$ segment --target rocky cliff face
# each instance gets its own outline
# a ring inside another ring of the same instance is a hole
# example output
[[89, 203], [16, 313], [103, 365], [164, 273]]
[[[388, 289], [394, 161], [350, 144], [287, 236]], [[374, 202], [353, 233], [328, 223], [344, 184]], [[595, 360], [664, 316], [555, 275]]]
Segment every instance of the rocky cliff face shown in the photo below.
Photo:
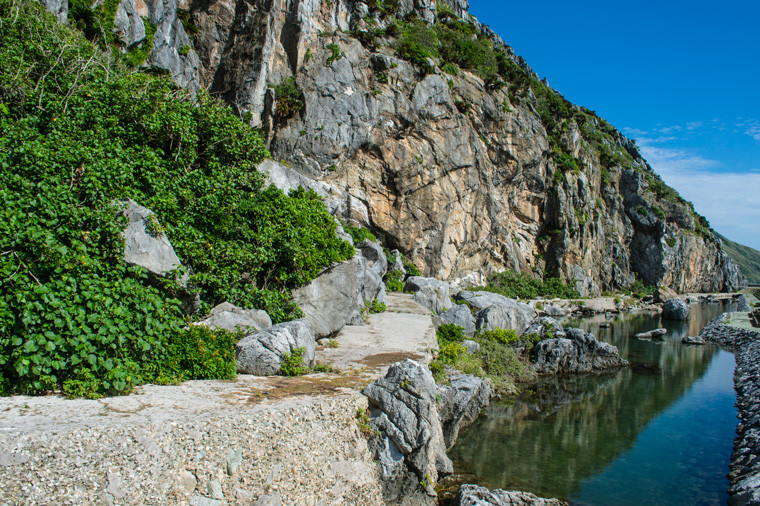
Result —
[[[536, 77], [529, 67], [495, 34], [468, 14], [468, 0], [214, 0], [194, 0], [188, 4], [165, 0], [146, 6], [134, 4], [138, 14], [145, 10], [159, 27], [148, 63], [169, 69], [179, 85], [203, 87], [227, 102], [265, 132], [273, 157], [344, 192], [341, 218], [360, 222], [414, 261], [426, 275], [457, 282], [480, 283], [488, 273], [509, 269], [552, 275], [574, 283], [583, 295], [631, 285], [635, 279], [684, 291], [731, 290], [745, 283], [742, 274], [723, 252], [703, 219], [653, 172], [632, 142], [589, 110], [573, 106]], [[499, 65], [495, 75], [485, 75], [476, 68], [458, 71], [447, 59], [402, 49], [404, 40], [420, 45], [441, 25], [470, 34]]]

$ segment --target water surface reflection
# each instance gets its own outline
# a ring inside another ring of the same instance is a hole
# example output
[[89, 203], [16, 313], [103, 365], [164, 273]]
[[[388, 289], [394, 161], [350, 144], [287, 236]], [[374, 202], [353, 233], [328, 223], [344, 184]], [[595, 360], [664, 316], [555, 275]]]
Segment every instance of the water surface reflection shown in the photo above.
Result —
[[[489, 487], [525, 490], [541, 495], [601, 504], [621, 501], [597, 479], [623, 455], [636, 454], [639, 436], [649, 424], [681, 399], [689, 397], [688, 407], [714, 402], [710, 385], [721, 379], [721, 402], [733, 394], [730, 382], [734, 358], [712, 346], [696, 347], [681, 345], [681, 339], [687, 335], [695, 335], [716, 315], [729, 308], [719, 304], [692, 305], [692, 315], [688, 322], [661, 322], [658, 314], [621, 315], [609, 321], [603, 315], [564, 324], [580, 327], [617, 346], [623, 356], [635, 364], [631, 368], [603, 377], [581, 376], [543, 379], [512, 404], [495, 404], [487, 408], [475, 424], [463, 431], [450, 455], [458, 472], [476, 474], [479, 484]], [[704, 474], [707, 463], [681, 462], [676, 460], [683, 454], [662, 443], [642, 455], [628, 468], [617, 466], [615, 479], [606, 480], [635, 490], [634, 482], [658, 478], [643, 475], [642, 459], [655, 460], [686, 475]], [[727, 471], [736, 414], [721, 404], [719, 434], [721, 454], [712, 457], [718, 467], [712, 472], [718, 477], [705, 486], [716, 491], [708, 502], [725, 493], [728, 483], [723, 476]], [[691, 433], [698, 418], [681, 409], [682, 416], [659, 428], [660, 432], [672, 433], [676, 444], [686, 444], [689, 438], [704, 438], [704, 426], [697, 435]], [[663, 342], [633, 339], [634, 334], [661, 326], [669, 330]], [[708, 372], [712, 380], [693, 393], [695, 383]], [[704, 489], [691, 498], [704, 503]], [[690, 496], [681, 489], [681, 500]], [[664, 498], [652, 496], [652, 500], [662, 502]], [[600, 324], [610, 324], [610, 328], [600, 328]]]

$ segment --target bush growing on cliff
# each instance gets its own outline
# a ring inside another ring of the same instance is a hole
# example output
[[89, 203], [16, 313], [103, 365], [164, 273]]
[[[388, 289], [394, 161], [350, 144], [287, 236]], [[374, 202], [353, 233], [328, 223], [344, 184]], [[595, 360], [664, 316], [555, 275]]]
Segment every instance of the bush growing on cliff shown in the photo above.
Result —
[[265, 309], [276, 323], [299, 314], [288, 290], [312, 280], [327, 264], [352, 256], [354, 248], [335, 237], [335, 225], [316, 193], [299, 190], [288, 196], [272, 187], [264, 188], [255, 167], [267, 154], [260, 137], [228, 109], [201, 92], [194, 101], [165, 78], [132, 72], [108, 53], [102, 53], [75, 31], [61, 26], [35, 2], [0, 0], [0, 311], [0, 393], [40, 393], [68, 386], [68, 392], [121, 393], [142, 382], [179, 380], [190, 377], [229, 377], [234, 374], [232, 337], [187, 327], [170, 283], [149, 282], [145, 271], [124, 264], [122, 231], [126, 220], [117, 217], [112, 202], [128, 197], [151, 209], [185, 265], [192, 269], [191, 279], [207, 307], [226, 300], [241, 306]]

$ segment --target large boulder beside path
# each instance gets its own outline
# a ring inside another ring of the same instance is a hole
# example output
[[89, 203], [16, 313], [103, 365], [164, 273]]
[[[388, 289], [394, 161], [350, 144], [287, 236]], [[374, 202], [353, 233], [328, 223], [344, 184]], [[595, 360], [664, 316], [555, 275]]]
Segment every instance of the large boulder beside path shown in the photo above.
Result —
[[451, 462], [446, 455], [446, 448], [436, 405], [436, 384], [429, 369], [416, 361], [407, 359], [391, 365], [385, 377], [372, 382], [362, 393], [369, 398], [371, 426], [381, 433], [377, 451], [386, 501], [394, 504], [403, 500], [403, 504], [435, 504], [436, 492], [434, 488], [439, 472], [452, 472]]
[[303, 360], [305, 365], [313, 367], [315, 355], [316, 342], [314, 333], [309, 323], [303, 319], [289, 322], [281, 323], [260, 331], [255, 332], [246, 336], [235, 345], [237, 373], [265, 376], [277, 375], [281, 370], [282, 363], [285, 355], [291, 355], [298, 349], [303, 349]]
[[365, 304], [375, 299], [381, 302], [386, 302], [385, 286], [382, 279], [387, 269], [387, 261], [381, 247], [376, 243], [366, 240], [355, 246], [357, 252], [353, 258], [327, 268], [316, 278], [307, 285], [293, 291], [294, 300], [304, 314], [305, 319], [311, 324], [317, 338], [330, 336], [341, 330], [346, 324], [362, 324], [361, 311]]
[[662, 319], [669, 320], [677, 320], [684, 321], [688, 319], [690, 312], [690, 308], [687, 303], [680, 299], [671, 299], [663, 304], [662, 313]]

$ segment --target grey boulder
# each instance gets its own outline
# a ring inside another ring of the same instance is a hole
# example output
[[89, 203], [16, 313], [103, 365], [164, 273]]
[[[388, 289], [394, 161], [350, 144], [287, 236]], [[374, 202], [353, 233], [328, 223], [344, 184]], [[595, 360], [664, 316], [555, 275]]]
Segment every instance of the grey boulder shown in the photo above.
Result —
[[199, 323], [208, 327], [213, 330], [218, 329], [222, 329], [234, 332], [238, 330], [251, 331], [257, 331], [265, 329], [273, 325], [269, 316], [265, 311], [256, 309], [248, 310], [235, 306], [227, 302], [215, 306], [211, 311], [208, 317]]
[[239, 373], [266, 376], [276, 375], [280, 372], [283, 359], [286, 354], [292, 354], [296, 349], [303, 348], [303, 360], [306, 365], [313, 366], [316, 346], [316, 342], [313, 330], [306, 320], [301, 319], [272, 326], [266, 329], [248, 335], [239, 341], [235, 346], [237, 370]]
[[565, 330], [567, 338], [557, 338], [540, 341], [534, 348], [532, 352], [534, 370], [541, 374], [570, 374], [602, 372], [628, 365], [627, 361], [622, 358], [615, 346], [596, 340], [593, 335], [577, 328], [570, 328]]
[[128, 264], [142, 267], [154, 274], [163, 276], [182, 265], [166, 235], [160, 230], [158, 222], [153, 212], [130, 199], [117, 203], [122, 215], [127, 218], [128, 223], [123, 232], [125, 242], [124, 251], [124, 259]]
[[565, 316], [565, 311], [563, 308], [553, 305], [547, 305], [543, 311], [547, 316], [552, 317], [560, 317]]
[[662, 313], [662, 319], [671, 320], [687, 320], [690, 312], [690, 308], [688, 304], [679, 299], [671, 299], [663, 304]]
[[489, 383], [472, 375], [460, 374], [454, 374], [449, 377], [449, 384], [437, 385], [438, 405], [438, 415], [441, 423], [446, 449], [451, 450], [457, 438], [460, 429], [469, 425], [478, 417], [482, 409], [488, 405], [493, 395], [493, 389]]
[[454, 299], [457, 301], [463, 302], [472, 308], [480, 310], [485, 309], [489, 307], [501, 305], [501, 306], [509, 304], [511, 302], [517, 302], [513, 299], [510, 299], [500, 294], [484, 291], [474, 291], [462, 290], [454, 295]]
[[750, 311], [751, 309], [748, 299], [745, 294], [741, 293], [736, 299], [737, 303], [737, 311], [740, 312]]
[[682, 339], [682, 343], [688, 345], [706, 345], [707, 343], [704, 338], [703, 338], [699, 336], [687, 336]]
[[46, 9], [56, 17], [58, 22], [62, 24], [66, 24], [67, 22], [68, 12], [69, 8], [68, 4], [68, 0], [41, 0]]
[[[123, 232], [124, 242], [124, 260], [127, 264], [143, 267], [153, 276], [165, 277], [183, 265], [180, 260], [166, 235], [163, 231], [153, 212], [130, 199], [115, 202], [116, 211], [127, 218], [127, 225]], [[178, 295], [181, 302], [181, 309], [186, 314], [195, 314], [200, 307], [200, 296], [189, 282], [189, 272], [177, 279], [182, 289]]]
[[293, 299], [303, 312], [306, 320], [311, 324], [317, 338], [331, 336], [347, 325], [361, 320], [360, 313], [364, 304], [376, 299], [380, 302], [386, 302], [385, 286], [381, 278], [387, 268], [387, 260], [378, 244], [368, 241], [364, 241], [356, 246], [356, 253], [354, 257], [344, 262], [329, 267], [307, 285], [293, 291]]
[[528, 327], [530, 323], [536, 316], [536, 312], [530, 305], [518, 302], [512, 299], [506, 299], [501, 303], [484, 308], [476, 314], [476, 329], [480, 332], [498, 329], [514, 329], [518, 334], [522, 334]]
[[469, 354], [473, 354], [477, 353], [480, 349], [480, 347], [481, 347], [479, 343], [471, 340], [466, 339], [462, 341], [462, 345], [464, 346], [466, 350]]
[[406, 279], [404, 290], [406, 292], [416, 292], [426, 287], [431, 287], [435, 289], [444, 289], [449, 290], [450, 286], [447, 282], [432, 278], [428, 278], [420, 276], [411, 276]]
[[467, 306], [459, 304], [454, 304], [453, 307], [441, 313], [439, 313], [438, 318], [442, 324], [453, 324], [462, 327], [464, 330], [464, 334], [471, 335], [475, 333], [476, 329], [476, 320]]
[[414, 294], [414, 299], [417, 303], [436, 314], [442, 313], [452, 307], [452, 303], [450, 298], [448, 285], [442, 285], [438, 287], [430, 285], [423, 287]]
[[383, 434], [380, 444], [379, 457], [382, 478], [386, 483], [386, 500], [396, 501], [402, 498], [410, 504], [430, 502], [430, 498], [437, 495], [432, 485], [437, 481], [439, 468], [448, 468], [446, 450], [436, 405], [436, 385], [428, 368], [413, 360], [407, 359], [391, 365], [385, 377], [372, 382], [363, 392], [369, 399], [371, 425]]

